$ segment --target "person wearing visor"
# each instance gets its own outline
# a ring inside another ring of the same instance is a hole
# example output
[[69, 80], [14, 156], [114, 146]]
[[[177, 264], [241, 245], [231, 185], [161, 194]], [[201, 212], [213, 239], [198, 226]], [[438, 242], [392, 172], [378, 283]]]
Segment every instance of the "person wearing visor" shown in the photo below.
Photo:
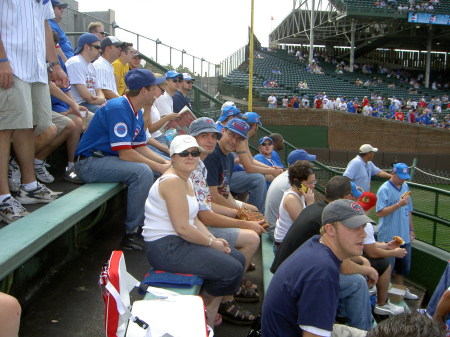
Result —
[[187, 135], [179, 135], [170, 144], [170, 157], [172, 161], [172, 165], [155, 183], [150, 190], [145, 206], [145, 224], [143, 230], [143, 234], [147, 259], [153, 268], [175, 273], [194, 274], [204, 278], [204, 283], [200, 295], [205, 303], [208, 325], [213, 328], [222, 297], [239, 291], [245, 261], [245, 257], [225, 240], [214, 236], [197, 217], [199, 206], [190, 177], [192, 173], [197, 167], [202, 149], [193, 136]]

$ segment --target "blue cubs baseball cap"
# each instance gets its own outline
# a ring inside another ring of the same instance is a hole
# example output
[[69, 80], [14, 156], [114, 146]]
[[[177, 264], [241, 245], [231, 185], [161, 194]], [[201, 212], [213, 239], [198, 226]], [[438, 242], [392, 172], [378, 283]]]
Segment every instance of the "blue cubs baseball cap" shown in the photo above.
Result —
[[240, 135], [246, 139], [248, 139], [247, 134], [250, 129], [250, 127], [246, 122], [239, 118], [232, 118], [224, 127], [231, 131]]
[[247, 112], [243, 114], [242, 119], [246, 121], [248, 123], [258, 123], [261, 127], [262, 125], [261, 120], [259, 115], [255, 112]]
[[232, 105], [228, 106], [227, 106], [222, 109], [222, 113], [220, 117], [218, 119], [219, 122], [225, 121], [228, 117], [233, 116], [241, 117], [241, 113], [239, 109], [235, 106], [230, 106]]
[[128, 88], [132, 90], [135, 90], [152, 85], [156, 85], [161, 83], [165, 81], [165, 77], [156, 77], [152, 72], [147, 69], [140, 68], [136, 68], [129, 71], [125, 76], [125, 82]]
[[166, 72], [165, 77], [167, 79], [175, 78], [180, 77], [178, 78], [183, 78], [183, 75], [182, 74], [177, 72], [173, 70], [168, 70], [170, 71]]
[[410, 179], [409, 170], [408, 166], [404, 163], [396, 163], [393, 168], [393, 172], [401, 179], [406, 179], [404, 180]]
[[68, 7], [68, 4], [66, 3], [62, 3], [58, 0], [51, 0], [52, 6], [55, 7], [57, 6], [63, 8], [63, 9]]
[[270, 141], [273, 145], [273, 139], [271, 137], [265, 136], [261, 138], [260, 138], [258, 142], [259, 146], [260, 145], [263, 143], [265, 143], [263, 142], [267, 140]]
[[315, 161], [317, 156], [308, 154], [307, 151], [306, 151], [302, 149], [298, 149], [300, 150], [295, 150], [291, 152], [288, 156], [288, 164], [290, 165], [295, 163], [296, 161], [301, 160]]
[[85, 45], [87, 44], [91, 44], [95, 42], [100, 41], [98, 37], [94, 34], [90, 33], [85, 33], [80, 36], [78, 40], [78, 45], [74, 52], [75, 55], [79, 54], [82, 50]]
[[362, 195], [363, 191], [362, 189], [353, 182], [351, 182], [352, 194], [355, 198], [359, 198]]
[[189, 134], [194, 137], [202, 133], [221, 133], [217, 130], [215, 122], [210, 118], [206, 117], [201, 117], [191, 122], [189, 126]]

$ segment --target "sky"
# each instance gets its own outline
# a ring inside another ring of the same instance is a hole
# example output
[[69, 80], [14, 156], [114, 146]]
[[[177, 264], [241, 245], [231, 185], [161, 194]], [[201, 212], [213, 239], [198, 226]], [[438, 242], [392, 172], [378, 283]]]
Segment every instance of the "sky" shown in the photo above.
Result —
[[[203, 0], [158, 0], [78, 0], [79, 10], [83, 12], [94, 11], [114, 10], [116, 15], [116, 21], [119, 26], [155, 40], [159, 39], [162, 43], [187, 52], [187, 53], [216, 64], [222, 61], [237, 50], [247, 44], [248, 40], [247, 32], [251, 17], [251, 0], [229, 0], [225, 1]], [[254, 0], [254, 28], [255, 34], [263, 46], [268, 46], [268, 37], [270, 32], [277, 27], [291, 11], [293, 6], [293, 0]], [[159, 45], [158, 54], [161, 62], [170, 49]], [[116, 36], [125, 41], [132, 39], [129, 34], [117, 29]], [[153, 41], [148, 47], [152, 49], [155, 54]], [[140, 49], [145, 48], [145, 42], [141, 42]]]

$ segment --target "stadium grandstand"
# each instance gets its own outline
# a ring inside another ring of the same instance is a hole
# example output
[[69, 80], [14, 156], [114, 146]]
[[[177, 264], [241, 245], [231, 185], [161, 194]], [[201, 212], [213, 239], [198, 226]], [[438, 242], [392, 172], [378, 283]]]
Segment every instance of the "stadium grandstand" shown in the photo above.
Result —
[[[400, 305], [410, 309], [425, 308], [450, 261], [450, 1], [388, 0], [293, 0], [292, 9], [268, 37], [268, 46], [261, 43], [263, 37], [251, 34], [251, 28], [243, 33], [250, 41], [217, 65], [196, 55], [196, 51], [162, 43], [158, 38], [145, 36], [117, 23], [114, 10], [82, 13], [76, 0], [67, 0], [65, 11], [60, 24], [74, 47], [91, 22], [100, 22], [104, 27], [103, 36], [114, 35], [122, 41], [131, 42], [141, 61], [138, 66], [163, 75], [170, 70], [191, 74], [195, 81], [188, 95], [195, 116], [218, 120], [225, 101], [232, 101], [242, 111], [256, 111], [263, 122], [249, 142], [252, 155], [259, 153], [258, 140], [273, 133], [283, 134], [285, 147], [278, 152], [286, 168], [289, 153], [300, 148], [318, 157], [314, 162], [316, 202], [323, 201], [326, 183], [333, 177], [342, 175], [349, 161], [356, 155], [361, 144], [368, 143], [379, 148], [373, 163], [390, 174], [394, 163], [403, 162], [408, 165], [411, 175], [409, 186], [414, 204], [413, 215], [416, 239], [412, 244], [412, 268], [406, 284], [419, 297], [418, 301], [400, 300]], [[18, 298], [23, 310], [20, 336], [47, 337], [103, 336], [103, 305], [97, 283], [99, 272], [113, 250], [121, 249], [127, 205], [127, 189], [125, 184], [112, 182], [77, 185], [64, 180], [67, 160], [66, 148], [62, 145], [47, 160], [55, 180], [47, 185], [53, 190], [63, 192], [63, 196], [50, 203], [26, 206], [30, 214], [12, 223], [0, 222], [0, 292], [10, 294]], [[259, 303], [245, 303], [245, 308], [257, 315], [261, 313], [265, 293], [272, 277], [273, 242], [263, 233], [260, 246], [253, 260], [256, 269], [246, 274], [247, 279], [259, 287]], [[150, 266], [144, 252], [128, 250], [126, 254], [128, 272], [140, 280], [146, 275]], [[216, 337], [247, 336], [251, 325], [237, 326], [224, 321], [214, 332]], [[374, 176], [371, 190], [375, 193], [385, 180]], [[268, 107], [268, 96], [277, 97], [277, 107]], [[134, 290], [131, 294], [132, 301], [144, 298]], [[198, 290], [188, 288], [186, 294], [198, 294]], [[374, 314], [375, 321], [382, 322], [385, 317]], [[369, 216], [378, 222], [374, 211]]]

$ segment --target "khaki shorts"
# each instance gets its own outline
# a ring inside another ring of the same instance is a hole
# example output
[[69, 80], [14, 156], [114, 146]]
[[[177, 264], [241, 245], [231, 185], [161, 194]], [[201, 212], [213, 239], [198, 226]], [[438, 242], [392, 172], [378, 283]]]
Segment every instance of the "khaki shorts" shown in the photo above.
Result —
[[13, 86], [8, 89], [0, 89], [0, 130], [23, 129], [30, 129], [37, 125], [47, 128], [52, 124], [51, 117], [51, 105], [49, 88], [47, 84], [37, 82], [33, 83], [28, 83], [21, 80], [17, 77], [13, 75]]
[[[94, 116], [94, 113], [87, 111], [86, 117], [82, 117], [82, 118], [83, 131], [85, 131], [89, 125], [90, 123], [90, 122]], [[73, 114], [69, 114], [65, 116], [73, 120], [79, 116]]]
[[53, 123], [48, 126], [40, 126], [38, 125], [35, 129], [34, 133], [36, 137], [38, 136], [48, 128], [52, 124], [56, 126], [57, 130], [57, 135], [59, 135], [64, 129], [71, 120], [71, 119], [59, 113], [52, 111], [51, 114], [51, 122]]

